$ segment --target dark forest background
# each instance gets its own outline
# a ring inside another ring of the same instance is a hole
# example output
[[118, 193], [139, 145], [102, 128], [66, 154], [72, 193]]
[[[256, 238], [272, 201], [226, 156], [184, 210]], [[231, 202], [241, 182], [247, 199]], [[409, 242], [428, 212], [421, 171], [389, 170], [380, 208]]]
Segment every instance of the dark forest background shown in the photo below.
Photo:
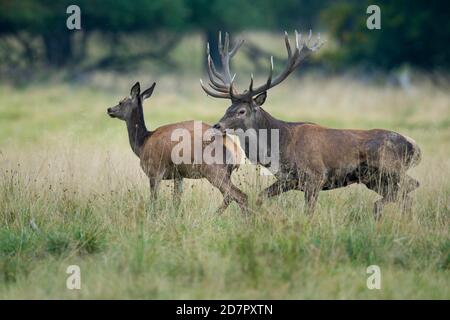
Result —
[[[75, 70], [119, 69], [124, 66], [130, 67], [144, 60], [152, 60], [176, 68], [169, 60], [169, 53], [175, 49], [184, 36], [194, 33], [201, 34], [205, 42], [209, 41], [215, 56], [218, 30], [237, 33], [243, 30], [261, 30], [271, 32], [296, 29], [304, 31], [311, 29], [324, 32], [336, 45], [333, 50], [328, 52], [321, 67], [337, 71], [356, 66], [365, 70], [391, 70], [406, 65], [427, 71], [448, 70], [450, 66], [450, 24], [448, 4], [444, 1], [396, 0], [363, 1], [347, 0], [342, 1], [268, 0], [117, 0], [113, 1], [91, 0], [68, 1], [64, 0], [24, 0], [20, 1], [0, 0], [0, 69], [15, 72], [43, 67], [47, 69], [69, 67]], [[82, 31], [69, 31], [66, 27], [66, 7], [76, 3], [81, 9]], [[381, 9], [381, 30], [369, 31], [366, 26], [367, 6], [376, 3]], [[107, 49], [106, 53], [95, 59], [86, 59], [89, 54], [87, 46], [92, 35], [100, 36]], [[152, 43], [151, 48], [137, 53], [127, 49], [126, 40], [131, 37], [139, 37]], [[258, 44], [250, 43], [246, 48], [246, 54], [253, 59], [267, 54]]]

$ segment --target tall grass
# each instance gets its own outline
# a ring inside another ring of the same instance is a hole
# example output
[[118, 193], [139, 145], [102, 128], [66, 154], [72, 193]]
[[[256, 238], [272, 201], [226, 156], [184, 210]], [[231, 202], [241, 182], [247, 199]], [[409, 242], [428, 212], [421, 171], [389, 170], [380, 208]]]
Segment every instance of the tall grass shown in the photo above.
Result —
[[[99, 75], [90, 79], [89, 85], [71, 85], [34, 86], [18, 89], [4, 85], [0, 87], [0, 287], [0, 298], [341, 298], [431, 298], [450, 299], [450, 214], [450, 160], [450, 100], [448, 90], [426, 81], [417, 82], [409, 93], [393, 87], [369, 85], [349, 79], [307, 77], [290, 81], [269, 93], [266, 110], [283, 119], [311, 121], [339, 128], [388, 128], [412, 137], [422, 146], [423, 162], [410, 173], [421, 182], [421, 187], [413, 194], [415, 202], [411, 215], [403, 215], [394, 204], [387, 206], [381, 221], [373, 221], [371, 210], [377, 196], [362, 185], [321, 193], [315, 216], [305, 216], [303, 194], [293, 191], [268, 201], [251, 217], [242, 216], [237, 206], [233, 205], [220, 217], [214, 213], [222, 199], [220, 193], [205, 181], [187, 180], [180, 208], [176, 209], [172, 203], [170, 182], [165, 183], [155, 204], [149, 201], [148, 183], [129, 147], [124, 124], [106, 117], [105, 110], [127, 94], [131, 84], [138, 79], [147, 84], [158, 81], [154, 96], [144, 106], [149, 129], [178, 120], [197, 119], [212, 123], [222, 115], [227, 105], [226, 101], [216, 101], [203, 95], [196, 81], [187, 76], [153, 78], [142, 73], [129, 80]], [[250, 197], [252, 204], [260, 189], [271, 183], [273, 177], [262, 177], [258, 187], [254, 166], [244, 166], [233, 175], [233, 179]], [[81, 267], [82, 289], [71, 291], [66, 288], [66, 267], [74, 264]], [[382, 290], [368, 290], [366, 268], [373, 264], [379, 265], [382, 273]]]

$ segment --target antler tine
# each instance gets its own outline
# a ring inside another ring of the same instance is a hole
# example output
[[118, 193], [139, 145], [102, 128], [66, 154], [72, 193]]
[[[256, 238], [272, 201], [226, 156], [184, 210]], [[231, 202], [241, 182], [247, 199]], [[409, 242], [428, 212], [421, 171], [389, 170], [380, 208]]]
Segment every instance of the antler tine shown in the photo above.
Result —
[[302, 37], [301, 33], [299, 34], [296, 29], [295, 32], [296, 46], [296, 50], [299, 51], [300, 49], [299, 45], [301, 42], [301, 37]]
[[295, 29], [295, 51], [292, 50], [287, 32], [285, 32], [284, 37], [288, 57], [283, 71], [273, 78], [273, 57], [271, 57], [269, 75], [266, 83], [254, 89], [253, 87], [254, 83], [253, 75], [252, 73], [248, 91], [238, 94], [234, 82], [236, 74], [231, 77], [230, 66], [230, 59], [235, 55], [237, 51], [243, 43], [243, 40], [238, 41], [230, 52], [230, 37], [228, 33], [225, 33], [225, 38], [223, 42], [221, 32], [219, 32], [219, 42], [218, 46], [223, 68], [223, 73], [219, 73], [216, 69], [213, 61], [210, 55], [209, 45], [207, 46], [208, 60], [208, 74], [211, 82], [209, 85], [215, 92], [208, 88], [201, 82], [201, 86], [206, 93], [211, 96], [220, 98], [243, 99], [250, 98], [271, 88], [277, 85], [287, 78], [304, 59], [311, 53], [318, 50], [323, 44], [320, 40], [320, 34], [318, 34], [317, 41], [312, 45], [309, 44], [312, 37], [312, 29], [309, 33], [308, 38], [302, 41], [301, 35]]
[[232, 50], [230, 52], [230, 57], [233, 57], [236, 53], [237, 51], [241, 46], [244, 42], [244, 40], [242, 39], [240, 40], [239, 40]]
[[218, 42], [218, 48], [220, 55], [223, 55], [223, 50], [222, 37], [222, 33], [223, 32], [219, 31]]
[[318, 50], [318, 49], [325, 43], [321, 41], [321, 37], [319, 32], [318, 35], [316, 43], [313, 46], [314, 51]]
[[231, 86], [232, 78], [231, 79], [230, 64], [230, 60], [229, 43], [229, 35], [226, 31], [225, 36], [225, 38], [221, 55], [222, 66], [224, 79], [224, 83]]
[[288, 58], [291, 58], [292, 54], [292, 52], [289, 39], [288, 34], [285, 30], [285, 43], [288, 54]]
[[[224, 92], [226, 92], [227, 87], [224, 82], [222, 77], [221, 76], [216, 70], [214, 64], [210, 55], [209, 54], [207, 58], [208, 66], [208, 75], [211, 82], [216, 88], [220, 89], [220, 91], [225, 90]], [[222, 81], [223, 84], [220, 83], [215, 80], [214, 76], [221, 81]]]
[[225, 36], [224, 51], [226, 55], [229, 55], [229, 35], [227, 31], [225, 34]]
[[269, 88], [270, 86], [272, 81], [273, 71], [273, 56], [271, 56], [270, 61], [270, 71], [268, 79], [266, 84]]
[[[294, 67], [298, 66], [298, 64], [302, 61], [310, 54], [313, 52], [314, 52], [321, 48], [321, 47], [324, 43], [320, 41], [320, 33], [319, 33], [316, 41], [313, 46], [312, 44], [311, 46], [305, 42], [303, 46], [299, 56], [296, 62], [295, 63]], [[308, 37], [308, 41], [309, 43], [309, 39]]]
[[208, 84], [212, 89], [217, 91], [219, 92], [226, 93], [228, 92], [228, 88], [217, 87], [217, 86], [212, 83], [208, 83]]
[[210, 45], [208, 41], [207, 44], [207, 49], [206, 47], [207, 58], [208, 66], [212, 69], [207, 71], [212, 71], [215, 77], [216, 76], [219, 80], [223, 81], [222, 77], [221, 77], [220, 73], [218, 73], [215, 67], [214, 62], [211, 57], [210, 52]]
[[229, 89], [229, 96], [232, 100], [236, 98], [234, 84], [234, 75], [233, 78], [230, 84]]
[[224, 81], [223, 77], [217, 70], [215, 66], [214, 62], [211, 57], [209, 54], [208, 59], [208, 67], [210, 64], [211, 70], [214, 76], [224, 83]]
[[[230, 60], [236, 53], [242, 44], [243, 40], [238, 41], [234, 47], [230, 50], [230, 36], [226, 31], [224, 39], [222, 42], [222, 32], [219, 30], [218, 44], [218, 48], [222, 64], [222, 72], [218, 72], [210, 53], [210, 47], [208, 42], [207, 49], [208, 76], [210, 81], [209, 85], [213, 90], [209, 89], [201, 80], [201, 85], [204, 91], [210, 96], [222, 98], [233, 98], [237, 91], [234, 84], [235, 74], [231, 77], [230, 66]], [[215, 93], [211, 90], [217, 91]]]
[[267, 90], [279, 84], [291, 74], [304, 58], [312, 52], [317, 50], [322, 45], [319, 42], [313, 46], [308, 46], [306, 42], [310, 40], [312, 35], [312, 31], [311, 30], [307, 41], [302, 41], [300, 34], [295, 30], [295, 49], [293, 53], [292, 50], [287, 32], [286, 31], [284, 36], [286, 48], [288, 57], [284, 70], [274, 78], [272, 80], [273, 72], [273, 57], [271, 57], [270, 73], [268, 79], [266, 83], [254, 89], [253, 88], [253, 79], [251, 79], [249, 90], [239, 95], [235, 95], [241, 98], [246, 98], [254, 96]]
[[226, 99], [230, 98], [230, 97], [229, 93], [220, 93], [212, 91], [206, 87], [203, 83], [202, 79], [200, 79], [200, 84], [202, 88], [205, 92], [207, 95], [218, 98], [226, 98]]

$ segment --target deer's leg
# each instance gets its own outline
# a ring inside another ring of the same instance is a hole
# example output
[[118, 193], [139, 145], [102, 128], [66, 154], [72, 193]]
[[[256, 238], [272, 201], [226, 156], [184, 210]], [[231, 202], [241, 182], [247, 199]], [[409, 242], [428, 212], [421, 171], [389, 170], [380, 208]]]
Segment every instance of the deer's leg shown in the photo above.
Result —
[[415, 179], [405, 174], [402, 179], [400, 188], [401, 190], [401, 195], [400, 204], [403, 212], [408, 214], [411, 213], [412, 209], [412, 199], [409, 195], [409, 193], [413, 191], [419, 187], [419, 182]]
[[264, 198], [269, 198], [291, 190], [296, 189], [298, 185], [298, 181], [293, 179], [291, 180], [278, 180], [276, 181], [271, 185], [259, 193], [256, 203], [259, 207], [261, 205]]
[[374, 203], [373, 211], [374, 217], [377, 220], [381, 218], [381, 212], [385, 205], [390, 202], [394, 202], [398, 200], [399, 186], [399, 180], [397, 176], [398, 175], [386, 173], [380, 175], [367, 183], [366, 182], [366, 186], [370, 189], [376, 192], [383, 197]]
[[234, 199], [230, 196], [224, 196], [224, 197], [223, 201], [221, 205], [216, 211], [217, 214], [220, 214], [224, 212], [229, 205], [233, 200]]
[[155, 201], [157, 198], [161, 180], [162, 180], [162, 177], [158, 175], [159, 176], [153, 176], [149, 178], [150, 188], [150, 196], [152, 201]]
[[212, 172], [206, 172], [204, 175], [207, 180], [221, 192], [224, 198], [223, 203], [218, 210], [219, 213], [224, 211], [232, 201], [236, 201], [239, 206], [244, 213], [248, 213], [248, 209], [247, 202], [248, 204], [247, 195], [232, 184], [231, 178], [227, 172], [226, 168], [221, 168]]
[[314, 173], [305, 174], [301, 175], [303, 179], [302, 183], [304, 192], [306, 211], [307, 214], [313, 214], [315, 209], [319, 194], [325, 182], [325, 173], [314, 172]]
[[248, 202], [247, 195], [245, 194], [240, 190], [232, 184], [231, 179], [227, 179], [224, 183], [219, 186], [218, 187], [224, 197], [224, 201], [222, 206], [223, 210], [222, 211], [226, 209], [231, 201], [232, 200], [236, 201], [236, 202], [239, 206], [242, 212], [246, 214], [248, 213]]
[[173, 198], [175, 206], [178, 207], [180, 203], [182, 194], [183, 192], [183, 177], [180, 176], [176, 176], [174, 179], [174, 183]]
[[376, 201], [375, 201], [373, 209], [373, 213], [375, 220], [379, 220], [381, 217], [381, 212], [385, 205], [390, 201], [386, 200], [388, 199], [382, 198]]
[[320, 187], [312, 186], [308, 186], [307, 188], [306, 186], [304, 193], [306, 209], [306, 213], [309, 214], [313, 214], [314, 212], [320, 190]]

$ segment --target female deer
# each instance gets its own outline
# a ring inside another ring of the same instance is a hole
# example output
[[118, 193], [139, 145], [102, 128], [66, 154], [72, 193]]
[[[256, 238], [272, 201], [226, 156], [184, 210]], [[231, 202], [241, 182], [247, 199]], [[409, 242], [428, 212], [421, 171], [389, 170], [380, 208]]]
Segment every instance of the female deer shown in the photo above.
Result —
[[[177, 204], [181, 195], [183, 178], [191, 178], [196, 179], [205, 178], [223, 194], [223, 203], [217, 211], [223, 212], [234, 199], [244, 212], [247, 207], [247, 196], [231, 183], [231, 172], [239, 166], [239, 160], [227, 161], [226, 157], [240, 158], [239, 149], [231, 139], [223, 138], [222, 143], [224, 159], [218, 163], [208, 164], [204, 163], [194, 164], [193, 152], [189, 155], [192, 160], [181, 163], [172, 161], [172, 150], [178, 141], [172, 141], [172, 131], [179, 129], [189, 132], [192, 139], [190, 142], [193, 146], [196, 132], [194, 132], [194, 121], [188, 121], [162, 126], [153, 131], [148, 131], [144, 121], [142, 103], [152, 95], [155, 83], [141, 94], [139, 81], [132, 88], [129, 96], [120, 101], [118, 105], [107, 109], [108, 115], [113, 118], [118, 118], [125, 121], [127, 125], [129, 140], [132, 150], [140, 159], [141, 167], [149, 179], [152, 200], [156, 198], [161, 179], [170, 179], [174, 180], [174, 199]], [[206, 124], [202, 124], [202, 132], [212, 128]], [[202, 144], [202, 151], [208, 144], [214, 142], [207, 142]]]

